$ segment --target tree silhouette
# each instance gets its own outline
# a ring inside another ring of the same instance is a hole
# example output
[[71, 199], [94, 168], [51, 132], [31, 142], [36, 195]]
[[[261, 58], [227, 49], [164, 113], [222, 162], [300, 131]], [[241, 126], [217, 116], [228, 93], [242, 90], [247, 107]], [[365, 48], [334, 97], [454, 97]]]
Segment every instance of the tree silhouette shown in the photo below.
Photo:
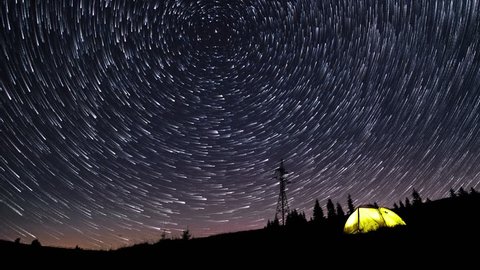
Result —
[[304, 212], [303, 212], [300, 214], [302, 223], [306, 224], [307, 222], [306, 216]]
[[164, 241], [162, 240], [166, 240], [166, 231], [164, 228], [161, 235], [161, 240]]
[[20, 244], [21, 240], [20, 238], [16, 238], [14, 242], [16, 244]]
[[295, 208], [294, 210], [288, 213], [286, 220], [286, 226], [289, 227], [293, 227], [303, 225], [307, 223], [307, 221], [304, 213], [299, 213]]
[[272, 226], [277, 227], [281, 226], [280, 225], [280, 224], [279, 220], [277, 216], [275, 216], [274, 220], [272, 222]]
[[41, 247], [41, 244], [39, 240], [38, 239], [34, 239], [31, 243], [31, 246], [34, 247]]
[[478, 193], [472, 186], [470, 189], [470, 193], [471, 195], [475, 194], [479, 194]]
[[331, 219], [335, 217], [336, 216], [336, 212], [335, 207], [331, 199], [328, 199], [326, 207], [327, 209], [327, 215], [328, 219]]
[[395, 210], [399, 208], [397, 204], [398, 203], [394, 203], [393, 207]]
[[411, 208], [411, 204], [409, 199], [408, 196], [405, 200], [405, 207], [409, 208], [410, 206]]
[[190, 240], [192, 236], [190, 233], [188, 228], [182, 232], [182, 234], [181, 239], [184, 240]]
[[342, 218], [346, 215], [345, 214], [340, 203], [337, 202], [336, 207], [337, 216]]
[[455, 198], [456, 196], [456, 195], [455, 191], [451, 188], [450, 189], [450, 196], [451, 198]]
[[463, 189], [465, 188], [461, 187], [460, 188], [458, 192], [458, 196], [461, 197], [465, 197], [469, 194]]
[[352, 199], [350, 194], [348, 194], [348, 198], [347, 202], [348, 208], [348, 213], [351, 214], [355, 211], [355, 207], [354, 207]]
[[405, 207], [402, 201], [399, 201], [399, 208], [405, 208]]
[[285, 226], [289, 227], [295, 224], [295, 219], [296, 219], [298, 215], [298, 213], [296, 209], [293, 209], [293, 210], [287, 213], [287, 216], [285, 220]]
[[313, 221], [316, 222], [320, 222], [324, 220], [325, 219], [324, 215], [323, 210], [319, 204], [319, 203], [318, 199], [316, 199], [313, 210]]
[[278, 219], [276, 215], [275, 218], [273, 221], [268, 220], [267, 223], [267, 228], [276, 228], [280, 226], [279, 220]]
[[412, 196], [413, 200], [413, 204], [414, 206], [418, 206], [422, 204], [422, 200], [418, 192], [414, 189], [413, 188]]

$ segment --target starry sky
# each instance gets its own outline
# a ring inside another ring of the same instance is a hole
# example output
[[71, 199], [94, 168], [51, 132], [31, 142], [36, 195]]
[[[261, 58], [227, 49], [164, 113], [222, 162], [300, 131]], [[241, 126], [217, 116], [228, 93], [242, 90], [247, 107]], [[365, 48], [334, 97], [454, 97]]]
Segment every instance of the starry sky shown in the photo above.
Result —
[[222, 232], [261, 228], [274, 216], [279, 186], [273, 176], [280, 159], [284, 159], [290, 182], [287, 192], [291, 206], [309, 214], [317, 197], [324, 206], [328, 197], [345, 205], [349, 193], [357, 204], [376, 202], [388, 206], [410, 194], [415, 187], [424, 198], [436, 199], [447, 196], [450, 187], [478, 188], [480, 181], [480, 9], [478, 0], [447, 1], [359, 0], [173, 0], [143, 1], [71, 0], [7, 1], [0, 2], [0, 239], [21, 238], [26, 243], [37, 237], [43, 245], [108, 249], [159, 239], [163, 231], [174, 237], [187, 227], [196, 238]]

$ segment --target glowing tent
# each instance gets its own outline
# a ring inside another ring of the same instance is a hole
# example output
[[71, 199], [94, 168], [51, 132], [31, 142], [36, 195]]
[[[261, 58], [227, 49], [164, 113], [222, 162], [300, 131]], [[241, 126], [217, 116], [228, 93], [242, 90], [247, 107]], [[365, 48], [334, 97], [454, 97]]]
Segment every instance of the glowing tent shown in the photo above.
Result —
[[383, 207], [378, 208], [373, 206], [362, 206], [364, 207], [359, 207], [350, 215], [345, 224], [344, 228], [344, 232], [349, 234], [364, 233], [377, 230], [382, 227], [394, 227], [400, 225], [406, 225], [406, 223], [395, 213], [391, 210]]

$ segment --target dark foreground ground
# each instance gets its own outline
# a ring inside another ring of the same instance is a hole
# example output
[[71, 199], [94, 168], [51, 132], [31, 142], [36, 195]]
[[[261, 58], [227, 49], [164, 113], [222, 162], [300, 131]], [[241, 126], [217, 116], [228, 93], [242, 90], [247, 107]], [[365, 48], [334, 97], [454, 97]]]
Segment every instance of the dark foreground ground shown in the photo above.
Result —
[[[236, 269], [240, 266], [256, 269], [261, 266], [271, 268], [278, 266], [296, 269], [307, 268], [343, 268], [351, 266], [358, 268], [377, 267], [395, 269], [402, 267], [415, 269], [420, 265], [424, 266], [459, 269], [464, 268], [478, 269], [480, 260], [480, 195], [474, 194], [459, 198], [443, 199], [396, 211], [406, 222], [407, 226], [360, 235], [346, 235], [342, 233], [344, 219], [321, 224], [309, 223], [305, 225], [287, 228], [265, 229], [227, 234], [185, 241], [179, 240], [164, 240], [152, 245], [144, 244], [112, 251], [96, 251], [42, 247], [36, 247], [4, 241], [0, 241], [0, 258], [4, 265], [12, 263], [15, 267], [30, 266], [70, 269], [106, 267], [166, 269], [183, 268], [189, 266], [200, 266], [202, 270], [206, 266], [220, 266], [227, 269]], [[11, 267], [3, 268], [0, 263], [0, 269], [12, 269]]]

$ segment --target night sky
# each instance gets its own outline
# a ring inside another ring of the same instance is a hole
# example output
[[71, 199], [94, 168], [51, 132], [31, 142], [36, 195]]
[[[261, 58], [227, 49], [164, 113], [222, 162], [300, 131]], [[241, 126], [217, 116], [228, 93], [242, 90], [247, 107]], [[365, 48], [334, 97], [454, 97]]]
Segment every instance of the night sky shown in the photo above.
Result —
[[0, 2], [0, 239], [20, 239], [28, 243], [36, 237], [44, 245], [109, 249], [159, 239], [164, 229], [168, 236], [177, 236], [187, 227], [195, 238], [222, 232], [261, 228], [274, 217], [279, 185], [272, 176], [282, 157], [291, 180], [287, 192], [291, 206], [310, 214], [316, 197], [324, 207], [328, 197], [345, 205], [349, 193], [357, 205], [374, 202], [390, 207], [397, 201], [411, 195], [413, 187], [425, 198], [436, 199], [447, 196], [449, 189], [480, 187], [480, 5], [478, 0], [446, 1], [422, 0], [409, 1], [337, 0], [236, 0], [90, 1], [8, 0]]

